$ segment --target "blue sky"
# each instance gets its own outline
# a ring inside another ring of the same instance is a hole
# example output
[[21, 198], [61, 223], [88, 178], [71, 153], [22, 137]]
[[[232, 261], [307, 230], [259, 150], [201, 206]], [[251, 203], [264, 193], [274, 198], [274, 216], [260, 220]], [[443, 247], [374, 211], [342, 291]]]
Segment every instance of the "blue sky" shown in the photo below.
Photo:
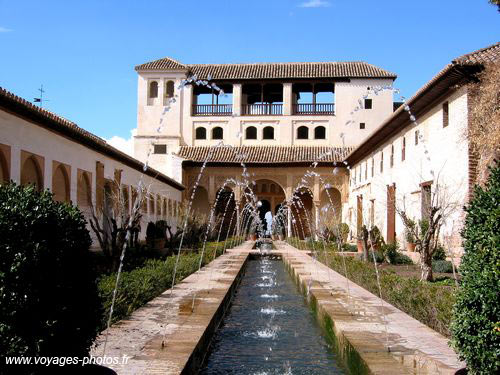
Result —
[[335, 61], [362, 60], [394, 72], [399, 76], [395, 84], [406, 98], [410, 96], [453, 58], [497, 42], [500, 38], [500, 13], [485, 0], [436, 0], [406, 1], [340, 0], [218, 0], [202, 1], [184, 0], [112, 1], [108, 0], [62, 1], [0, 0], [0, 86], [30, 100], [37, 95], [37, 89], [43, 83], [48, 100], [46, 108], [65, 117], [103, 138], [117, 136], [129, 139], [131, 130], [136, 127], [136, 82], [135, 65], [169, 55], [183, 63], [217, 63], [303, 61]]

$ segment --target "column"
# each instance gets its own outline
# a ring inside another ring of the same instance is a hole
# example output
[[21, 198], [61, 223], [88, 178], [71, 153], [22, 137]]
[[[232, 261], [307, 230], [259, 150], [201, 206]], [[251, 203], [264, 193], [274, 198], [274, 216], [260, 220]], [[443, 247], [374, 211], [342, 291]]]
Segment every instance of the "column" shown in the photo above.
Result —
[[292, 83], [283, 83], [283, 115], [292, 115]]
[[291, 237], [292, 235], [292, 214], [291, 209], [289, 206], [287, 209], [287, 237]]
[[319, 240], [318, 233], [320, 225], [320, 203], [319, 201], [315, 201], [314, 203], [315, 217], [315, 239], [316, 241]]
[[236, 116], [240, 116], [241, 114], [241, 108], [242, 88], [242, 84], [238, 83], [234, 83], [236, 84], [233, 84], [233, 96], [232, 109], [232, 113]]

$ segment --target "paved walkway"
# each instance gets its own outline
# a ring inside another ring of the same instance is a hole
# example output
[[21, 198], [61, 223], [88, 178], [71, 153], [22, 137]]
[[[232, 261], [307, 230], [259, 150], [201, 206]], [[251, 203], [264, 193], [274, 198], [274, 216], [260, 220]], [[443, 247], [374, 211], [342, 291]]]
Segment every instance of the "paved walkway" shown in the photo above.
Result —
[[[224, 299], [230, 295], [230, 289], [236, 286], [234, 282], [254, 242], [246, 242], [227, 252], [175, 286], [172, 292], [170, 289], [137, 310], [128, 318], [113, 325], [108, 332], [108, 340], [105, 355], [109, 357], [119, 357], [120, 362], [124, 355], [129, 358], [126, 364], [108, 365], [119, 374], [171, 374], [190, 373], [189, 366], [196, 365], [203, 360], [207, 345], [212, 335], [211, 331], [216, 329], [224, 312]], [[102, 356], [106, 330], [96, 341], [97, 345], [91, 353], [95, 356]], [[194, 311], [191, 311], [193, 295], [196, 295]], [[162, 342], [165, 337], [166, 346], [162, 347]]]
[[344, 277], [300, 251], [284, 242], [274, 241], [277, 251], [281, 253], [285, 262], [292, 267], [296, 275], [304, 285], [309, 286], [309, 292], [317, 299], [318, 307], [332, 318], [337, 337], [341, 340], [347, 340], [369, 366], [373, 374], [395, 374], [453, 374], [465, 365], [458, 360], [455, 353], [448, 345], [448, 340], [443, 336], [357, 285], [349, 281]]

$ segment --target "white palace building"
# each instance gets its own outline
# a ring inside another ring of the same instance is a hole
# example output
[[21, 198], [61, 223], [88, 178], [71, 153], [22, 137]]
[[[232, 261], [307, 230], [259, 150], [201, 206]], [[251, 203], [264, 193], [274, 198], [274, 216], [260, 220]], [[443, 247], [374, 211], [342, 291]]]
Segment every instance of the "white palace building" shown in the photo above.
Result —
[[[321, 226], [321, 208], [333, 200], [337, 217], [350, 225], [353, 239], [363, 224], [378, 226], [387, 241], [403, 241], [403, 225], [395, 211], [403, 208], [418, 221], [434, 188], [449, 189], [449, 196], [459, 208], [450, 214], [451, 227], [444, 228], [442, 236], [455, 233], [450, 240], [454, 248], [460, 249], [459, 232], [464, 215], [461, 208], [467, 201], [475, 179], [475, 160], [466, 141], [469, 98], [468, 83], [484, 64], [498, 61], [500, 43], [454, 59], [404, 104], [393, 102], [393, 91], [388, 89], [396, 78], [396, 74], [363, 62], [272, 63], [188, 65], [166, 58], [136, 66], [138, 77], [138, 124], [135, 139], [135, 157], [144, 161], [150, 152], [151, 165], [185, 185], [184, 198], [189, 197], [202, 163], [208, 162], [196, 194], [194, 205], [197, 210], [207, 212], [214, 202], [219, 189], [234, 190], [235, 201], [241, 205], [242, 193], [238, 187], [225, 184], [229, 177], [241, 181], [242, 161], [248, 168], [256, 185], [252, 188], [258, 197], [271, 211], [276, 212], [282, 202], [298, 193], [313, 219], [306, 236]], [[312, 167], [316, 173], [304, 184], [303, 177]], [[209, 148], [221, 142], [232, 147]], [[183, 87], [182, 81], [190, 78], [194, 81]], [[288, 231], [294, 231], [289, 216]]]
[[[106, 183], [120, 182], [131, 199], [144, 162], [148, 161], [147, 179], [152, 188], [143, 212], [145, 220], [175, 219], [180, 201], [190, 197], [201, 166], [207, 163], [192, 204], [199, 213], [207, 213], [214, 203], [218, 192], [223, 189], [235, 207], [242, 207], [244, 193], [239, 185], [227, 181], [242, 181], [242, 162], [248, 168], [253, 190], [266, 209], [274, 213], [295, 194], [299, 196], [310, 220], [300, 234], [288, 214], [288, 233], [304, 237], [312, 235], [323, 226], [322, 208], [332, 203], [337, 220], [349, 224], [353, 240], [362, 225], [377, 225], [387, 241], [398, 240], [403, 243], [403, 225], [395, 211], [402, 207], [418, 221], [433, 190], [438, 186], [447, 188], [459, 207], [467, 203], [475, 178], [475, 160], [465, 136], [469, 120], [469, 83], [485, 64], [498, 62], [500, 47], [499, 43], [455, 59], [404, 103], [394, 103], [392, 87], [396, 78], [394, 73], [363, 62], [323, 62], [190, 65], [165, 58], [135, 66], [138, 76], [137, 131], [134, 142], [134, 158], [128, 156], [71, 122], [29, 103], [4, 89], [0, 89], [0, 181], [14, 180], [19, 183], [34, 183], [41, 189], [51, 189], [59, 200], [72, 201], [85, 208], [87, 191], [92, 191], [92, 204], [102, 204]], [[441, 234], [454, 232], [453, 247], [460, 250], [458, 234], [464, 215], [462, 209], [453, 212], [449, 226]], [[222, 142], [225, 147], [212, 147]]]

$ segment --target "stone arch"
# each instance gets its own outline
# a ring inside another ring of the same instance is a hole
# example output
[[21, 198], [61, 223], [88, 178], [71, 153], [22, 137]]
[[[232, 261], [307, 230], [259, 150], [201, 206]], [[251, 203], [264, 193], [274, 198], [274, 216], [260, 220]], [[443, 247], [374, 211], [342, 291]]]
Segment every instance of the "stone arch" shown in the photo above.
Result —
[[[192, 208], [197, 214], [204, 215], [209, 215], [210, 211], [210, 205], [208, 193], [207, 189], [202, 186], [198, 186], [195, 192], [192, 203]], [[192, 190], [189, 195], [192, 196]]]
[[327, 227], [331, 227], [332, 225], [340, 223], [342, 219], [342, 213], [341, 192], [337, 188], [333, 187], [329, 187], [322, 190], [320, 194], [320, 225], [322, 228]]
[[90, 173], [85, 171], [80, 170], [78, 171], [77, 190], [77, 204], [84, 212], [90, 208], [92, 203], [91, 201], [92, 197], [92, 182], [91, 184], [92, 179]]
[[295, 236], [303, 239], [312, 235], [312, 230], [311, 226], [314, 226], [314, 219], [312, 214], [313, 204], [313, 192], [307, 187], [301, 187], [299, 190], [295, 191], [292, 198], [295, 202], [291, 205], [292, 217], [296, 222], [292, 230]]
[[38, 159], [35, 155], [31, 154], [27, 154], [25, 159], [22, 165], [21, 174], [21, 185], [26, 185], [33, 184], [38, 191], [43, 191], [43, 170]]
[[[231, 220], [232, 217], [236, 208], [235, 194], [230, 186], [225, 186], [218, 189], [216, 196], [218, 198], [214, 213], [215, 221], [216, 221], [214, 227], [216, 233], [220, 234], [221, 238], [225, 238], [228, 232], [234, 230], [236, 224], [236, 220]], [[231, 223], [231, 228], [229, 227]]]
[[70, 202], [70, 177], [69, 166], [57, 162], [53, 162], [52, 183], [52, 191], [54, 200], [60, 202]]

